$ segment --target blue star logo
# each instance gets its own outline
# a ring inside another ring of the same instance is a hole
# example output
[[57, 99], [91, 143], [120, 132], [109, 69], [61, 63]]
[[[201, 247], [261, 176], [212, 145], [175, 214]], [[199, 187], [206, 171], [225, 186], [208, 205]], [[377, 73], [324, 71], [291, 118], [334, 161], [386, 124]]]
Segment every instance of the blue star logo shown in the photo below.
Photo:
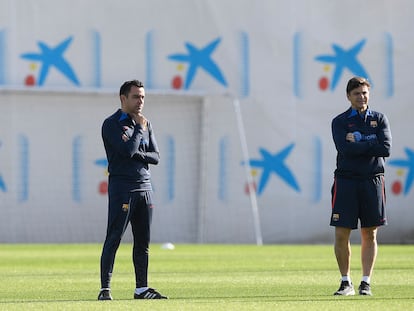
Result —
[[354, 75], [364, 77], [369, 79], [368, 75], [366, 71], [357, 58], [358, 53], [361, 51], [367, 40], [363, 39], [356, 44], [348, 50], [342, 48], [336, 44], [331, 44], [334, 51], [334, 55], [320, 55], [314, 58], [318, 61], [326, 63], [332, 63], [336, 65], [335, 70], [332, 79], [331, 90], [334, 90], [336, 86], [339, 81], [344, 69], [349, 69]]
[[107, 168], [108, 164], [108, 162], [106, 158], [103, 158], [95, 160], [95, 164], [100, 167]]
[[0, 190], [3, 190], [1, 191], [6, 192], [7, 190], [6, 185], [1, 175], [0, 176]]
[[2, 175], [0, 173], [0, 191], [1, 189], [4, 193], [5, 192], [7, 191], [6, 184], [3, 179]]
[[414, 180], [414, 150], [407, 148], [404, 149], [404, 150], [407, 156], [407, 159], [400, 159], [390, 160], [388, 163], [389, 165], [408, 169], [408, 174], [407, 174], [404, 191], [405, 196], [409, 191], [411, 187]]
[[50, 48], [47, 44], [41, 41], [37, 42], [40, 49], [41, 53], [25, 53], [21, 55], [22, 58], [33, 61], [37, 61], [42, 63], [38, 84], [39, 86], [43, 85], [48, 74], [50, 68], [54, 67], [76, 85], [79, 86], [80, 84], [72, 68], [68, 62], [64, 59], [63, 55], [64, 53], [71, 43], [73, 37], [69, 37], [53, 48]]
[[199, 49], [192, 44], [188, 42], [184, 43], [189, 54], [184, 54], [180, 53], [169, 55], [168, 58], [174, 61], [181, 62], [187, 62], [189, 65], [185, 82], [185, 89], [189, 88], [195, 77], [196, 73], [199, 68], [203, 69], [221, 84], [224, 86], [228, 86], [226, 80], [216, 63], [211, 59], [211, 55], [219, 44], [221, 40], [219, 37], [203, 48]]
[[[1, 191], [6, 192], [7, 190], [6, 185], [1, 174], [0, 175], [0, 190], [3, 190]], [[2, 144], [0, 140], [0, 148]]]
[[262, 155], [262, 159], [253, 159], [249, 161], [250, 167], [262, 168], [263, 170], [259, 183], [258, 188], [258, 194], [262, 193], [272, 173], [277, 175], [291, 187], [298, 192], [301, 190], [294, 176], [284, 162], [287, 157], [290, 153], [294, 146], [293, 143], [274, 155], [269, 152], [263, 148], [259, 148], [260, 154]]

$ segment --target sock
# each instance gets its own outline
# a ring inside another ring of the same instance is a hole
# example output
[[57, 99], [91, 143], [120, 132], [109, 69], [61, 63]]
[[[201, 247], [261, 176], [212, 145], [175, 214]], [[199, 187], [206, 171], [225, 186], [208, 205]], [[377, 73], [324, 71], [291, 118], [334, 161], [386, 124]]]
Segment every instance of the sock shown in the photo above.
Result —
[[367, 283], [370, 284], [370, 276], [363, 276], [362, 278], [362, 282], [363, 281]]
[[136, 294], [138, 295], [144, 292], [149, 288], [147, 287], [139, 287], [141, 288], [136, 288], [135, 291]]
[[341, 280], [344, 281], [349, 281], [347, 282], [352, 283], [351, 280], [350, 276], [346, 275], [344, 276], [342, 276]]

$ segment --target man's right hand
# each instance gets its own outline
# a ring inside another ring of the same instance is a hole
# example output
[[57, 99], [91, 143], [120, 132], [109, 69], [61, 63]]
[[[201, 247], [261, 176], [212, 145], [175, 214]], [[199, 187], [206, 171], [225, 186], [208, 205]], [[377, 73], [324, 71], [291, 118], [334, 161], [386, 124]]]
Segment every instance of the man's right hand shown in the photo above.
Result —
[[136, 123], [141, 125], [144, 130], [146, 129], [147, 125], [147, 119], [140, 113], [136, 114], [131, 115]]
[[347, 133], [346, 138], [347, 141], [350, 142], [354, 142], [356, 141], [355, 138], [354, 134], [352, 133]]

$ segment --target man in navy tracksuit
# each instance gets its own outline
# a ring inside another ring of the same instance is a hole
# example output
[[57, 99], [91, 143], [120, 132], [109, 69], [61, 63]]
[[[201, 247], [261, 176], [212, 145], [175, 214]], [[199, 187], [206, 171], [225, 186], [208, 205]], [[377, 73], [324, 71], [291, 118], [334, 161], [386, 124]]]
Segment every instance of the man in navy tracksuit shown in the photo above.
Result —
[[350, 236], [351, 230], [358, 228], [358, 220], [360, 221], [361, 231], [361, 246], [362, 278], [359, 288], [359, 295], [371, 295], [370, 280], [377, 254], [377, 228], [387, 223], [385, 212], [384, 158], [390, 156], [391, 142], [391, 134], [388, 119], [384, 114], [370, 110], [368, 106], [370, 85], [366, 78], [354, 77], [348, 81], [346, 92], [351, 105], [348, 110], [334, 118], [332, 122], [332, 133], [337, 152], [337, 165], [334, 175], [334, 183], [332, 187], [332, 211], [330, 225], [335, 227], [335, 243], [334, 248], [339, 270], [342, 276], [341, 285], [334, 295], [354, 295], [355, 293], [350, 276], [350, 261], [351, 257]]
[[102, 137], [108, 161], [108, 170], [109, 174], [108, 193], [109, 203], [107, 231], [100, 262], [101, 278], [101, 289], [97, 300], [112, 300], [110, 285], [114, 264], [116, 252], [129, 222], [131, 223], [133, 238], [133, 262], [135, 271], [136, 287], [134, 294], [134, 299], [156, 299], [167, 298], [152, 288], [148, 287], [147, 281], [148, 265], [148, 253], [150, 238], [150, 227], [153, 203], [149, 164], [158, 164], [159, 158], [159, 151], [151, 124], [141, 113], [144, 106], [145, 92], [143, 83], [136, 80], [124, 82], [120, 89], [121, 108], [103, 122], [102, 129]]

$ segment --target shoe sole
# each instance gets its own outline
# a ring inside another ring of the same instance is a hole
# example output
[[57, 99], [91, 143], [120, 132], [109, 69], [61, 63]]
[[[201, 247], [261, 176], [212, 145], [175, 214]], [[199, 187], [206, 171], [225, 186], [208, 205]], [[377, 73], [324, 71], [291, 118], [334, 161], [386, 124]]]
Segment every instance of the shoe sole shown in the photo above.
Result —
[[355, 295], [355, 291], [351, 292], [344, 294], [339, 293], [335, 292], [334, 295], [335, 296], [353, 296]]

